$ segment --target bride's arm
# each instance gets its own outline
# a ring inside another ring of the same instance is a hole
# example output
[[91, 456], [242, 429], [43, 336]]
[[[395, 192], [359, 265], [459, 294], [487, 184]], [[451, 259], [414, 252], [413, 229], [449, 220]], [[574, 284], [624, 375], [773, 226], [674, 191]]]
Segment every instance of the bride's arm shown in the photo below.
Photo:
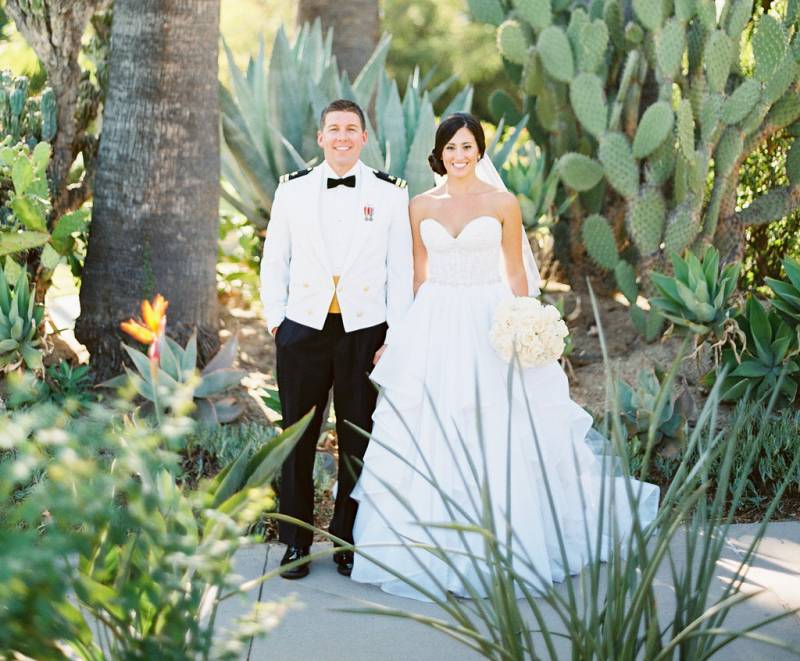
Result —
[[500, 217], [502, 221], [502, 248], [507, 279], [509, 285], [515, 296], [528, 296], [528, 283], [522, 256], [522, 233], [523, 229], [520, 206], [515, 196], [507, 191], [500, 194]]
[[425, 216], [425, 204], [419, 195], [411, 200], [409, 211], [412, 233], [413, 267], [413, 292], [415, 296], [419, 288], [427, 278], [427, 252], [420, 234], [420, 224]]

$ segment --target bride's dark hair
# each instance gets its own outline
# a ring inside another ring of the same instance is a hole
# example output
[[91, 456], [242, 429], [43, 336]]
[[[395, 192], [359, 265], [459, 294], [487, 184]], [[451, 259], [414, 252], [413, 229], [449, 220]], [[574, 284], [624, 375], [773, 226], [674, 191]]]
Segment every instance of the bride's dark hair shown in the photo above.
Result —
[[434, 147], [428, 158], [431, 169], [438, 174], [443, 176], [447, 173], [442, 160], [443, 149], [459, 129], [466, 128], [471, 132], [475, 139], [480, 156], [481, 158], [485, 151], [485, 136], [480, 122], [471, 113], [459, 112], [451, 115], [441, 121], [436, 131]]

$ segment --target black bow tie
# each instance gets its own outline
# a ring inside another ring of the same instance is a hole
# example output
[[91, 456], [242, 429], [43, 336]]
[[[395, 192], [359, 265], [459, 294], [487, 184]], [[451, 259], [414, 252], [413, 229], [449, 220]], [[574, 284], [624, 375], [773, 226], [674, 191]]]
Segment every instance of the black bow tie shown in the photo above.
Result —
[[340, 185], [343, 185], [351, 188], [355, 188], [356, 184], [356, 179], [355, 175], [351, 175], [343, 178], [327, 178], [327, 189], [335, 188]]

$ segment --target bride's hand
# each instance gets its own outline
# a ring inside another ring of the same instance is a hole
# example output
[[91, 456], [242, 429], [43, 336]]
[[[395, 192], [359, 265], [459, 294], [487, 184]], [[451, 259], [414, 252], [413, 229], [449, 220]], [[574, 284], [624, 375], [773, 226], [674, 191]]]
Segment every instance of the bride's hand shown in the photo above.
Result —
[[373, 365], [377, 365], [377, 364], [386, 348], [387, 344], [384, 344], [377, 350], [373, 358]]

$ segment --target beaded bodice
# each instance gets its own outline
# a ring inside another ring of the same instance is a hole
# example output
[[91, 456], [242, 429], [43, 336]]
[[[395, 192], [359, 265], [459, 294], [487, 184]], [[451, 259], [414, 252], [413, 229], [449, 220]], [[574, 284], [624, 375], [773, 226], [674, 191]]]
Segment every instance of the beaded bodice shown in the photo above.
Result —
[[490, 284], [500, 281], [501, 226], [498, 220], [491, 216], [479, 216], [468, 222], [457, 236], [452, 236], [444, 226], [435, 219], [427, 218], [420, 223], [420, 233], [428, 255], [428, 273], [427, 282], [455, 286], [470, 286]]

